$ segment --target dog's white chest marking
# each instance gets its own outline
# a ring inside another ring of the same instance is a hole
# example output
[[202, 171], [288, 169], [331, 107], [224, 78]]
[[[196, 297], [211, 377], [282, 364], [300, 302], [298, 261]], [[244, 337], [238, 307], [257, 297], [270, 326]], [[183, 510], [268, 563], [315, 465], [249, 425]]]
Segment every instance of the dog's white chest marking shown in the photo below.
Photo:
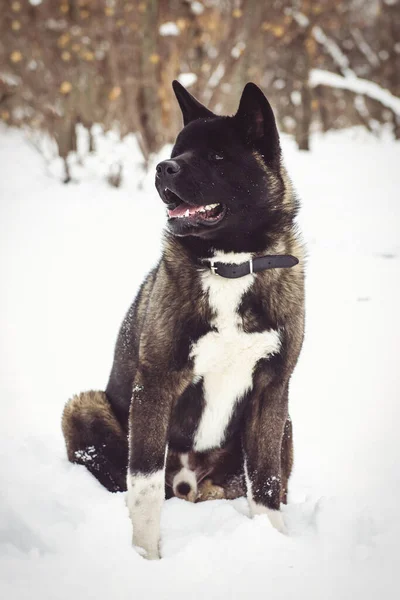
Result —
[[[236, 279], [228, 279], [206, 272], [203, 276], [202, 283], [204, 291], [208, 293], [209, 303], [215, 314], [212, 324], [216, 330], [206, 334], [192, 347], [191, 354], [194, 360], [194, 374], [196, 379], [203, 378], [203, 384], [205, 405], [194, 440], [194, 450], [204, 451], [213, 447], [218, 447], [223, 441], [226, 428], [230, 422], [236, 403], [251, 387], [254, 367], [259, 360], [279, 351], [280, 345], [279, 333], [275, 330], [259, 333], [244, 333], [241, 318], [237, 310], [244, 294], [251, 286], [254, 280], [254, 274]], [[250, 259], [250, 254], [229, 254], [219, 253], [214, 259], [224, 262], [240, 263]]]

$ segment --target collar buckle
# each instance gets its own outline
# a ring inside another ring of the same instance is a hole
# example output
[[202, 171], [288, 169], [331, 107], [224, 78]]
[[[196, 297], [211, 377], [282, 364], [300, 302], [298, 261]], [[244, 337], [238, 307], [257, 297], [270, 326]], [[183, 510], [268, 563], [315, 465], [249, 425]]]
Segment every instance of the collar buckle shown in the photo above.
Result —
[[217, 268], [215, 265], [215, 261], [214, 259], [210, 259], [210, 267], [211, 271], [214, 275], [218, 275]]

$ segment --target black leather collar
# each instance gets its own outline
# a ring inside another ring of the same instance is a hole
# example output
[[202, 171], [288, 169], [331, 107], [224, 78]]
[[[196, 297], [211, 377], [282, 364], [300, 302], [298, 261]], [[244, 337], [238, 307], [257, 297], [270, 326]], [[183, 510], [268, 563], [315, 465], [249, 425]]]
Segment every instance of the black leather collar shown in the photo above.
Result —
[[209, 259], [202, 261], [203, 267], [205, 263], [214, 274], [226, 278], [239, 278], [249, 274], [275, 268], [289, 268], [294, 266], [299, 263], [299, 260], [295, 257], [291, 255], [267, 255], [265, 256], [253, 258], [246, 262], [238, 264], [231, 264], [220, 262], [216, 262], [212, 259]]

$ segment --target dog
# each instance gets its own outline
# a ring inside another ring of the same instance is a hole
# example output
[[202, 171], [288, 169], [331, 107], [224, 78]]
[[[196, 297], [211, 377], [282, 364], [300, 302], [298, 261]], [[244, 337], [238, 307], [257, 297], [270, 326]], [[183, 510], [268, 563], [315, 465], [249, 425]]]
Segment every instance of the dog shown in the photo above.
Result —
[[160, 514], [165, 497], [177, 496], [193, 502], [218, 498], [235, 498], [247, 494], [252, 515], [266, 514], [274, 528], [286, 532], [280, 505], [285, 503], [293, 459], [292, 425], [288, 410], [289, 383], [301, 349], [304, 332], [304, 249], [295, 222], [299, 204], [282, 161], [279, 136], [272, 108], [261, 90], [253, 83], [246, 84], [235, 116], [216, 116], [175, 80], [173, 88], [182, 113], [184, 126], [178, 136], [170, 158], [157, 164], [155, 186], [166, 208], [167, 218], [162, 257], [156, 267], [148, 274], [122, 324], [117, 341], [111, 375], [105, 392], [91, 391], [74, 396], [64, 407], [62, 425], [69, 461], [84, 465], [110, 491], [128, 490], [127, 501], [133, 532], [133, 543], [148, 559], [160, 558]]

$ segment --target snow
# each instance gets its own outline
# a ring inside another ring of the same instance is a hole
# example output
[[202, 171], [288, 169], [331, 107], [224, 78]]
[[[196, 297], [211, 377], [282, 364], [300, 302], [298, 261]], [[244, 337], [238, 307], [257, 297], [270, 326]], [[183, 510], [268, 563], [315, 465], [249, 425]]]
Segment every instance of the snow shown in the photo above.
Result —
[[[91, 162], [89, 176], [80, 171], [81, 183], [62, 184], [18, 131], [0, 130], [0, 228], [1, 326], [0, 347], [2, 415], [0, 421], [0, 596], [12, 600], [39, 598], [43, 600], [150, 598], [237, 599], [265, 596], [271, 600], [292, 599], [363, 600], [398, 597], [397, 573], [400, 493], [398, 424], [400, 420], [398, 350], [400, 331], [400, 256], [398, 183], [399, 145], [386, 136], [379, 140], [356, 130], [313, 137], [311, 153], [298, 152], [290, 140], [284, 140], [286, 162], [303, 202], [300, 220], [308, 246], [306, 341], [291, 386], [291, 410], [295, 439], [295, 467], [288, 506], [283, 509], [289, 533], [286, 537], [273, 529], [264, 515], [249, 520], [246, 500], [215, 501], [194, 505], [175, 498], [165, 502], [162, 519], [162, 561], [148, 562], [133, 551], [125, 494], [108, 494], [84, 468], [67, 462], [59, 423], [63, 404], [73, 393], [90, 388], [105, 389], [117, 331], [123, 316], [146, 271], [156, 262], [160, 249], [160, 232], [166, 216], [153, 187], [153, 173], [146, 176], [135, 166], [119, 190], [108, 187]], [[140, 157], [132, 150], [132, 164]]]
[[312, 33], [316, 41], [323, 45], [325, 49], [333, 59], [336, 64], [340, 68], [342, 73], [346, 76], [351, 76], [355, 73], [350, 69], [349, 65], [349, 61], [348, 57], [344, 54], [338, 45], [333, 39], [328, 37], [322, 29], [322, 28], [316, 25], [312, 29]]
[[195, 1], [190, 3], [190, 7], [192, 11], [195, 15], [199, 15], [203, 13], [204, 11], [204, 7], [202, 3], [198, 1]]
[[231, 56], [236, 59], [237, 59], [241, 56], [244, 51], [246, 47], [246, 43], [242, 41], [238, 41], [236, 45], [231, 49]]
[[352, 29], [351, 33], [359, 48], [363, 53], [372, 67], [379, 67], [380, 61], [378, 57], [371, 47], [367, 42], [364, 37], [360, 29]]
[[[357, 94], [365, 95], [380, 102], [398, 115], [400, 115], [400, 98], [396, 97], [388, 90], [371, 81], [358, 77], [354, 71], [349, 67], [349, 62], [348, 58], [333, 39], [329, 38], [321, 28], [315, 25], [312, 29], [313, 36], [325, 49], [331, 56], [343, 75], [341, 75], [320, 69], [314, 69], [310, 70], [309, 83], [312, 88], [321, 85], [349, 90]], [[385, 51], [379, 52], [379, 58], [374, 54], [369, 46], [364, 39], [360, 31], [356, 29], [353, 33], [354, 38], [358, 44], [360, 49], [373, 66], [379, 65], [379, 59], [384, 60], [388, 58], [389, 54]]]
[[293, 90], [290, 95], [292, 103], [296, 106], [300, 106], [302, 100], [302, 96], [300, 91], [296, 90]]
[[208, 83], [209, 87], [214, 88], [216, 87], [222, 78], [225, 72], [225, 67], [222, 62], [215, 68], [208, 81]]
[[293, 16], [296, 21], [300, 26], [300, 27], [304, 28], [308, 26], [310, 21], [308, 17], [302, 13], [296, 10], [292, 11]]
[[194, 73], [188, 72], [186, 73], [181, 73], [178, 77], [178, 81], [185, 87], [189, 87], [195, 84], [197, 80], [197, 75]]
[[357, 77], [356, 75], [347, 74], [345, 78], [335, 73], [319, 69], [312, 69], [310, 72], [309, 83], [311, 87], [315, 87], [319, 85], [324, 85], [337, 88], [349, 90], [357, 94], [362, 94], [380, 102], [385, 106], [390, 109], [398, 115], [400, 115], [400, 98], [393, 95], [386, 89], [371, 81]]
[[0, 81], [5, 84], [11, 87], [13, 87], [18, 86], [21, 82], [21, 78], [17, 75], [5, 72], [0, 72]]
[[176, 23], [171, 21], [170, 21], [163, 23], [159, 28], [159, 32], [161, 36], [178, 36], [180, 33], [179, 29]]

